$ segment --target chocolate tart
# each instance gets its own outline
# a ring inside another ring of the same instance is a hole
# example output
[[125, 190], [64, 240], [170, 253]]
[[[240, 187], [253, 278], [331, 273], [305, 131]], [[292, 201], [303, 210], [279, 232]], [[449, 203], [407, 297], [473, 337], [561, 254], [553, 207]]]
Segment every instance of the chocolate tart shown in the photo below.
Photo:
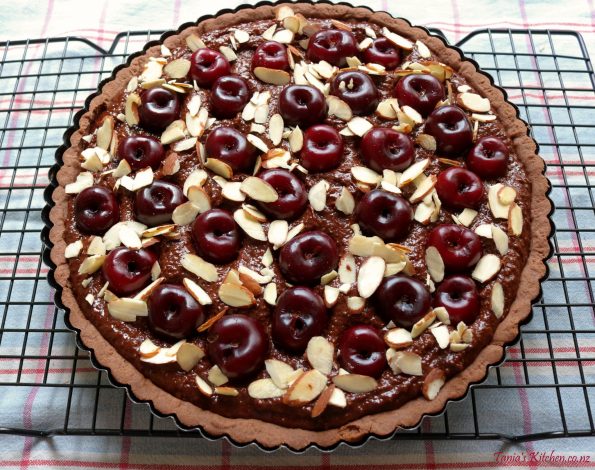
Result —
[[[145, 47], [104, 81], [66, 134], [52, 188], [49, 242], [58, 302], [97, 366], [108, 371], [115, 384], [126, 386], [133, 399], [149, 403], [157, 414], [174, 416], [180, 426], [268, 448], [283, 445], [298, 450], [391, 435], [396, 429], [416, 427], [423, 416], [441, 413], [449, 400], [464, 397], [471, 384], [484, 380], [489, 366], [498, 364], [528, 317], [546, 271], [551, 207], [543, 161], [516, 109], [475, 63], [425, 30], [386, 14], [346, 5], [301, 3], [247, 6], [188, 24]], [[281, 171], [283, 183], [270, 174]], [[298, 202], [286, 201], [288, 191]]]

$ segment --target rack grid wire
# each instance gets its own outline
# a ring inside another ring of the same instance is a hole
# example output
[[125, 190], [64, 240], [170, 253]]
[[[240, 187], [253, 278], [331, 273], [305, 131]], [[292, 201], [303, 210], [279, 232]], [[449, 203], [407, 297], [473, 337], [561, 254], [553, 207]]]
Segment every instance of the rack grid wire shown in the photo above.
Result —
[[[491, 369], [486, 382], [473, 387], [465, 399], [450, 404], [443, 415], [425, 419], [421, 427], [395, 435], [400, 439], [496, 439], [519, 441], [543, 438], [595, 435], [593, 407], [595, 403], [595, 301], [593, 287], [595, 263], [595, 216], [593, 186], [595, 175], [595, 85], [591, 63], [582, 36], [572, 31], [491, 29], [473, 32], [457, 44], [467, 56], [475, 59], [509, 93], [509, 99], [519, 107], [523, 119], [529, 123], [548, 167], [556, 230], [552, 240], [554, 253], [549, 262], [549, 277], [543, 284], [543, 298], [534, 305], [532, 320], [522, 328], [521, 340], [507, 351], [508, 360], [500, 367]], [[54, 307], [40, 233], [44, 226], [44, 195], [55, 153], [76, 112], [83, 107], [84, 100], [111, 71], [148, 40], [157, 39], [163, 31], [121, 32], [107, 51], [83, 38], [70, 37], [6, 42], [0, 44], [0, 393], [22, 406], [31, 408], [33, 399], [46, 405], [40, 416], [33, 414], [29, 421], [10, 422], [0, 415], [0, 433], [40, 436], [81, 435], [200, 436], [198, 432], [179, 431], [171, 419], [154, 417], [147, 406], [132, 404], [124, 390], [110, 385], [106, 373], [95, 370], [87, 354], [76, 347], [73, 334], [64, 324], [64, 312]], [[542, 409], [530, 428], [511, 429], [494, 420], [485, 420], [483, 409], [493, 413], [494, 396], [504, 399], [521, 394], [521, 400], [543, 402]]]

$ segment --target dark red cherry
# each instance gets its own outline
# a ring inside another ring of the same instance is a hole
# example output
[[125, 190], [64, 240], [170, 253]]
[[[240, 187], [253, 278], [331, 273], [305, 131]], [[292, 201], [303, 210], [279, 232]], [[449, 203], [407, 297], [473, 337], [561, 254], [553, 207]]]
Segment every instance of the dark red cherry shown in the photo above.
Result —
[[241, 235], [238, 226], [230, 213], [221, 209], [215, 208], [206, 211], [198, 216], [192, 225], [192, 235], [197, 253], [209, 262], [220, 264], [224, 264], [232, 261], [237, 257], [241, 244]]
[[429, 74], [412, 74], [404, 77], [399, 80], [395, 88], [395, 94], [401, 106], [407, 105], [419, 112], [424, 117], [431, 113], [439, 102], [445, 97], [444, 88], [441, 82], [436, 78]]
[[141, 104], [138, 109], [140, 124], [143, 128], [155, 133], [161, 133], [167, 126], [180, 117], [180, 101], [176, 93], [161, 87], [155, 87], [141, 92]]
[[279, 111], [287, 125], [297, 125], [305, 128], [320, 122], [325, 119], [327, 111], [327, 105], [323, 94], [317, 89], [311, 86], [305, 85], [289, 85], [282, 90], [279, 97]]
[[499, 177], [505, 175], [507, 171], [509, 151], [506, 145], [501, 139], [491, 136], [487, 136], [479, 139], [470, 151], [466, 159], [467, 167], [476, 174], [486, 179]]
[[367, 325], [360, 324], [352, 326], [342, 333], [339, 343], [339, 357], [342, 365], [348, 372], [374, 377], [378, 377], [386, 367], [386, 346], [382, 334], [377, 328]]
[[335, 76], [331, 83], [330, 93], [338, 97], [347, 103], [350, 107], [354, 114], [360, 115], [371, 114], [376, 110], [379, 102], [379, 93], [377, 87], [368, 75], [359, 71], [346, 71]]
[[334, 127], [324, 124], [321, 124], [310, 127], [304, 132], [303, 145], [301, 152], [301, 165], [311, 173], [328, 171], [337, 167], [341, 162], [343, 155], [344, 146], [342, 137]]
[[453, 166], [441, 172], [438, 176], [435, 188], [442, 202], [454, 209], [473, 208], [478, 206], [484, 198], [484, 188], [483, 183], [479, 177], [474, 173], [463, 168]]
[[209, 357], [221, 370], [226, 376], [232, 379], [244, 378], [252, 375], [262, 369], [268, 350], [269, 341], [263, 327], [255, 318], [240, 314], [230, 314], [224, 316], [210, 328], [207, 340]]
[[388, 70], [394, 70], [401, 62], [401, 56], [399, 50], [390, 40], [385, 37], [381, 37], [376, 39], [375, 39], [371, 45], [363, 51], [363, 58], [366, 63], [375, 63], [383, 66]]
[[275, 41], [266, 41], [257, 47], [252, 58], [251, 67], [253, 71], [257, 67], [263, 67], [271, 69], [288, 70], [289, 68], [289, 63], [287, 49], [283, 44]]
[[475, 283], [470, 277], [458, 275], [446, 277], [437, 288], [435, 294], [434, 307], [443, 306], [448, 312], [451, 324], [456, 325], [462, 321], [469, 326], [475, 320], [479, 312], [480, 306], [479, 298]]
[[216, 158], [221, 160], [227, 164], [235, 171], [252, 171], [256, 160], [256, 153], [255, 149], [248, 141], [245, 135], [233, 127], [219, 127], [210, 132], [206, 140], [205, 147], [206, 154], [208, 158]]
[[119, 142], [118, 149], [118, 156], [126, 160], [133, 171], [139, 170], [150, 166], [154, 171], [158, 168], [165, 155], [165, 151], [163, 146], [159, 140], [151, 136], [133, 135], [124, 138]]
[[307, 194], [303, 183], [293, 174], [287, 170], [278, 168], [262, 171], [258, 176], [272, 186], [276, 191], [279, 197], [276, 202], [268, 203], [258, 203], [262, 210], [276, 219], [282, 219], [287, 220], [293, 219], [301, 215], [307, 206], [308, 202]]
[[191, 57], [191, 65], [189, 73], [190, 77], [201, 87], [210, 87], [220, 77], [231, 74], [231, 69], [230, 64], [226, 57], [220, 52], [207, 48], [200, 48], [193, 53]]
[[178, 340], [190, 337], [196, 332], [196, 328], [200, 326], [205, 320], [205, 315], [202, 307], [184, 287], [173, 284], [161, 284], [152, 292], [148, 299], [148, 323], [150, 328], [153, 332], [170, 340]]
[[282, 273], [288, 282], [296, 284], [313, 284], [318, 282], [321, 276], [331, 271], [337, 267], [339, 255], [336, 243], [330, 236], [323, 232], [319, 231], [311, 231], [299, 235], [293, 238], [283, 246], [280, 252], [279, 259], [279, 266]]
[[410, 328], [425, 315], [429, 311], [431, 302], [431, 297], [426, 285], [416, 279], [400, 274], [385, 278], [375, 293], [373, 298], [377, 311], [382, 317], [387, 322], [391, 320], [398, 326], [405, 328]]
[[403, 238], [409, 233], [410, 227], [413, 217], [413, 210], [409, 202], [399, 195], [377, 189], [366, 193], [356, 206], [355, 215], [357, 221], [364, 232], [379, 236], [385, 241], [388, 242], [399, 240]]
[[250, 98], [250, 91], [246, 80], [240, 76], [234, 75], [226, 75], [218, 78], [212, 85], [210, 98], [211, 104], [211, 112], [217, 117], [221, 119], [232, 118], [236, 116], [244, 107], [248, 102]]
[[83, 232], [93, 234], [102, 234], [119, 221], [119, 205], [113, 192], [105, 187], [99, 186], [92, 186], [80, 192], [76, 197], [74, 204], [74, 212], [77, 228]]
[[272, 320], [272, 337], [275, 343], [281, 347], [292, 352], [300, 353], [304, 351], [309, 341], [312, 337], [321, 335], [327, 323], [327, 311], [323, 299], [310, 288], [302, 287], [294, 287], [285, 291], [279, 296]]
[[151, 185], [143, 188], [136, 193], [135, 202], [135, 210], [136, 218], [141, 222], [150, 226], [156, 226], [170, 222], [172, 214], [175, 208], [184, 202], [185, 198], [182, 191], [177, 185], [161, 180], [155, 180]]
[[147, 284], [151, 277], [151, 270], [158, 257], [150, 251], [145, 249], [135, 250], [122, 247], [118, 247], [110, 252], [106, 258], [102, 266], [102, 271], [105, 278], [109, 285], [109, 290], [118, 295], [125, 296], [140, 290]]
[[310, 37], [307, 50], [306, 56], [308, 60], [315, 62], [325, 61], [333, 65], [342, 66], [346, 65], [346, 57], [358, 56], [357, 42], [352, 32], [340, 30], [330, 29], [326, 30], [320, 30]]
[[446, 270], [450, 272], [461, 272], [469, 269], [477, 263], [481, 257], [482, 253], [482, 247], [480, 237], [469, 229], [458, 225], [450, 224], [443, 224], [434, 228], [429, 234], [427, 245], [435, 247], [440, 254], [445, 266]]
[[438, 153], [449, 156], [457, 156], [466, 152], [472, 144], [472, 131], [471, 126], [464, 111], [460, 108], [456, 106], [442, 106], [431, 113], [428, 117], [425, 124], [425, 132], [433, 136], [436, 140]]
[[362, 139], [360, 149], [362, 157], [367, 166], [380, 173], [385, 169], [396, 171], [400, 171], [410, 166], [413, 162], [414, 156], [414, 145], [412, 139], [407, 135], [390, 128], [386, 128], [376, 127], [367, 132]]

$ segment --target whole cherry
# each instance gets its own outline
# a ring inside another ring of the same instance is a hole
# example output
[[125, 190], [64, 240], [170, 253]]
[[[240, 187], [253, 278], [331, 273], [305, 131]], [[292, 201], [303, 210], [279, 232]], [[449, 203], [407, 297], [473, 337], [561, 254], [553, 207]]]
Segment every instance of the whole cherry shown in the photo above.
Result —
[[229, 379], [241, 379], [251, 376], [262, 369], [268, 350], [269, 342], [263, 326], [254, 318], [243, 314], [229, 314], [224, 316], [211, 327], [207, 339], [208, 344], [207, 348], [209, 357]]
[[288, 70], [289, 66], [288, 54], [286, 46], [276, 41], [266, 41], [257, 47], [252, 57], [251, 67], [253, 71], [257, 67], [263, 67], [271, 69]]
[[381, 37], [374, 40], [370, 46], [363, 51], [363, 58], [366, 63], [373, 63], [381, 65], [387, 70], [394, 70], [401, 62], [401, 55], [399, 50], [387, 37]]
[[83, 232], [98, 235], [103, 233], [119, 221], [119, 205], [113, 192], [105, 187], [95, 185], [85, 189], [76, 196], [74, 204], [74, 215], [77, 228]]
[[474, 173], [463, 168], [453, 166], [441, 172], [438, 176], [435, 187], [439, 197], [448, 206], [455, 209], [474, 208], [478, 206], [484, 198], [484, 188], [483, 183], [479, 177]]
[[210, 100], [211, 104], [211, 112], [217, 117], [221, 119], [233, 118], [241, 111], [248, 102], [250, 98], [250, 93], [247, 81], [242, 77], [235, 75], [228, 75], [217, 78], [211, 88]]
[[118, 247], [110, 252], [107, 256], [102, 266], [102, 272], [104, 277], [109, 284], [109, 288], [114, 294], [125, 296], [140, 290], [147, 284], [151, 277], [151, 270], [157, 259], [154, 253], [146, 249], [135, 250], [124, 247]]
[[276, 191], [278, 195], [277, 201], [269, 203], [259, 203], [260, 208], [269, 215], [277, 219], [290, 220], [300, 216], [304, 211], [308, 203], [308, 197], [304, 186], [300, 179], [288, 170], [278, 168], [263, 171], [258, 176], [273, 187]]
[[374, 377], [378, 377], [386, 367], [386, 346], [381, 333], [377, 328], [367, 325], [361, 324], [352, 326], [343, 332], [339, 341], [339, 357], [342, 365], [348, 372]]
[[311, 289], [306, 287], [294, 287], [284, 291], [278, 298], [272, 320], [272, 337], [275, 343], [281, 347], [292, 352], [299, 353], [304, 351], [310, 339], [321, 334], [326, 326], [328, 320], [326, 307], [322, 298]]
[[141, 104], [138, 108], [139, 116], [139, 123], [143, 128], [155, 133], [161, 133], [167, 126], [180, 117], [180, 101], [176, 93], [161, 87], [155, 87], [143, 91], [140, 96], [141, 100]]
[[480, 303], [478, 294], [475, 283], [470, 277], [458, 275], [448, 276], [436, 289], [434, 304], [437, 307], [441, 306], [446, 308], [452, 325], [456, 325], [461, 321], [468, 325], [472, 323], [476, 318], [480, 309]]
[[174, 209], [184, 202], [185, 198], [181, 189], [176, 184], [161, 180], [155, 180], [152, 184], [141, 189], [136, 193], [135, 200], [135, 210], [136, 218], [141, 222], [150, 226], [154, 226], [170, 222]]
[[486, 136], [479, 139], [472, 148], [467, 156], [466, 161], [467, 167], [476, 174], [486, 179], [499, 177], [505, 175], [507, 170], [508, 164], [509, 150], [505, 143], [500, 138], [492, 136]]
[[120, 140], [118, 147], [118, 156], [126, 160], [134, 172], [147, 167], [151, 167], [154, 171], [158, 168], [165, 155], [165, 151], [163, 146], [159, 140], [152, 136], [130, 135]]
[[386, 169], [396, 171], [401, 171], [411, 165], [415, 156], [414, 151], [414, 145], [412, 140], [408, 135], [390, 128], [375, 127], [370, 130], [363, 136], [360, 146], [360, 151], [363, 159], [367, 166], [380, 174]]
[[439, 102], [445, 97], [443, 85], [438, 79], [429, 74], [411, 74], [400, 79], [397, 83], [395, 89], [395, 94], [401, 106], [407, 105], [419, 112], [424, 117], [431, 113]]
[[406, 276], [402, 274], [386, 277], [379, 286], [373, 297], [373, 301], [380, 316], [387, 322], [392, 320], [395, 325], [405, 328], [410, 328], [425, 315], [429, 311], [431, 303], [431, 297], [426, 285], [414, 278]]
[[441, 224], [433, 229], [429, 234], [427, 244], [429, 246], [434, 246], [439, 252], [444, 263], [445, 267], [448, 272], [461, 272], [469, 269], [477, 263], [481, 257], [482, 253], [482, 246], [481, 241], [478, 235], [468, 228], [453, 224]]
[[354, 114], [359, 115], [365, 115], [373, 113], [376, 109], [378, 105], [380, 96], [377, 88], [372, 79], [366, 74], [360, 71], [351, 71], [339, 72], [331, 82], [330, 93], [338, 97], [349, 105]]
[[281, 271], [284, 276], [290, 283], [299, 284], [313, 284], [318, 282], [321, 276], [331, 271], [337, 267], [339, 258], [337, 246], [333, 238], [321, 231], [310, 231], [298, 235], [285, 244], [280, 251], [279, 260], [279, 266]]
[[333, 65], [341, 67], [346, 64], [346, 57], [358, 56], [358, 52], [357, 42], [353, 33], [348, 31], [332, 29], [324, 29], [318, 31], [311, 36], [309, 40], [306, 55], [307, 59], [314, 62], [325, 61]]
[[466, 115], [462, 109], [456, 106], [441, 106], [431, 113], [428, 117], [425, 124], [425, 132], [431, 135], [435, 138], [437, 145], [437, 153], [448, 156], [457, 156], [466, 152], [472, 144], [472, 130]]
[[364, 232], [379, 236], [385, 241], [390, 242], [399, 240], [403, 238], [409, 233], [410, 227], [413, 217], [413, 210], [409, 202], [405, 200], [402, 196], [378, 189], [366, 193], [358, 203], [355, 210], [355, 216], [357, 221]]
[[231, 167], [233, 171], [251, 171], [256, 161], [256, 152], [254, 147], [248, 141], [245, 135], [238, 130], [232, 127], [223, 126], [216, 128], [209, 133], [205, 143], [205, 149], [207, 158], [216, 158], [222, 161]]
[[301, 165], [311, 173], [328, 171], [337, 167], [341, 162], [343, 155], [344, 146], [342, 137], [334, 127], [323, 124], [319, 124], [311, 127], [306, 130], [303, 137], [303, 146], [301, 152]]
[[229, 62], [223, 54], [217, 51], [207, 48], [200, 48], [193, 53], [190, 60], [191, 64], [189, 75], [200, 87], [210, 87], [220, 77], [231, 74], [231, 67]]
[[317, 88], [307, 85], [289, 85], [281, 91], [279, 98], [279, 111], [283, 118], [286, 124], [295, 126], [298, 125], [305, 128], [320, 122], [325, 119], [327, 111], [326, 101], [323, 94]]
[[190, 337], [195, 333], [197, 328], [205, 321], [205, 315], [202, 307], [184, 287], [173, 284], [161, 284], [152, 292], [147, 301], [148, 309], [148, 323], [150, 328], [154, 333], [167, 339], [174, 341]]
[[238, 255], [241, 245], [241, 235], [238, 227], [233, 217], [228, 211], [217, 208], [213, 208], [199, 215], [192, 224], [192, 236], [197, 253], [206, 260], [213, 263], [224, 264], [233, 261]]

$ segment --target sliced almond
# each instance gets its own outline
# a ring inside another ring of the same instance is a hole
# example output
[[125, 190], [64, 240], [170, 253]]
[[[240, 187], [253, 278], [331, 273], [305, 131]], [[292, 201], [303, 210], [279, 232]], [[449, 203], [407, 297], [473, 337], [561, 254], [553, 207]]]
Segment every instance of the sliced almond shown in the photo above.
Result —
[[160, 347], [154, 344], [151, 340], [147, 338], [140, 344], [139, 348], [139, 352], [141, 356], [147, 358], [155, 356], [160, 350]]
[[474, 232], [478, 235], [484, 238], [488, 238], [491, 239], [493, 235], [492, 234], [492, 224], [481, 224], [475, 228]]
[[387, 345], [396, 350], [407, 348], [413, 344], [413, 339], [411, 333], [407, 330], [403, 328], [394, 328], [389, 330], [384, 334], [384, 339]]
[[336, 303], [338, 299], [338, 297], [340, 293], [339, 289], [325, 284], [324, 289], [324, 301], [327, 308], [329, 308], [333, 307]]
[[266, 203], [274, 202], [278, 200], [278, 193], [269, 183], [260, 178], [252, 176], [249, 176], [242, 181], [240, 189], [243, 192], [254, 200]]
[[201, 287], [193, 281], [187, 278], [183, 278], [183, 283], [185, 287], [192, 296], [199, 304], [204, 306], [212, 304], [212, 300], [206, 291]]
[[248, 217], [258, 222], [262, 222], [263, 223], [267, 221], [267, 220], [266, 216], [255, 207], [253, 205], [247, 204], [242, 204], [242, 208], [246, 213]]
[[239, 395], [239, 392], [237, 388], [226, 386], [219, 386], [214, 388], [214, 393], [218, 395], [226, 396], [235, 397]]
[[96, 140], [97, 146], [105, 150], [109, 150], [114, 128], [114, 121], [113, 117], [108, 115], [104, 119], [101, 126], [97, 129]]
[[304, 223], [300, 223], [289, 229], [287, 237], [285, 244], [286, 243], [299, 234], [305, 228]]
[[421, 357], [417, 354], [412, 352], [404, 351], [398, 351], [395, 355], [395, 362], [396, 366], [400, 369], [402, 373], [409, 375], [419, 376], [423, 375], [422, 368], [422, 362]]
[[436, 139], [431, 135], [422, 133], [416, 137], [415, 142], [419, 144], [424, 149], [432, 152], [436, 152], [437, 146]]
[[509, 240], [508, 235], [498, 226], [492, 223], [491, 227], [492, 231], [492, 238], [497, 249], [499, 253], [503, 256], [507, 254], [509, 246]]
[[277, 302], [277, 287], [275, 283], [271, 282], [265, 286], [263, 293], [263, 299], [270, 305], [275, 306]]
[[83, 261], [79, 267], [78, 272], [80, 274], [92, 274], [99, 270], [102, 266], [105, 260], [106, 256], [104, 255], [93, 255], [88, 257]]
[[226, 163], [218, 159], [212, 158], [208, 158], [203, 166], [216, 174], [226, 179], [231, 179], [233, 176], [233, 171], [231, 167]]
[[344, 391], [352, 393], [366, 393], [375, 390], [378, 385], [377, 381], [373, 378], [365, 375], [347, 373], [335, 376], [332, 380], [336, 387]]
[[308, 195], [308, 199], [313, 210], [317, 211], [321, 211], [325, 209], [326, 205], [326, 200], [327, 192], [329, 188], [329, 184], [326, 180], [322, 179], [319, 181], [310, 188]]
[[523, 226], [523, 218], [522, 209], [516, 203], [512, 203], [509, 210], [508, 223], [508, 229], [509, 233], [515, 236], [519, 236], [522, 234]]
[[218, 278], [217, 267], [198, 256], [187, 252], [182, 258], [181, 263], [182, 267], [207, 282], [215, 282]]
[[415, 46], [419, 54], [422, 58], [426, 58], [426, 59], [431, 57], [431, 52], [427, 46], [422, 42], [418, 40], [415, 42]]
[[461, 213], [456, 216], [458, 221], [462, 225], [466, 227], [469, 227], [472, 223], [475, 218], [478, 214], [479, 213], [475, 210], [469, 208], [465, 208]]
[[292, 384], [283, 397], [283, 402], [288, 405], [293, 406], [299, 406], [303, 404], [308, 403], [317, 398], [327, 385], [327, 377], [316, 369], [312, 369], [304, 373]]
[[433, 400], [438, 394], [443, 386], [445, 382], [445, 373], [440, 369], [432, 369], [425, 378], [423, 383], [422, 392], [424, 396], [427, 400]]
[[437, 307], [433, 309], [434, 313], [436, 314], [436, 318], [442, 323], [446, 325], [450, 325], [450, 318], [448, 312], [445, 307], [440, 306], [442, 307]]
[[511, 204], [515, 201], [517, 194], [515, 189], [509, 186], [502, 186], [497, 193], [498, 199], [503, 205], [507, 206]]
[[337, 97], [333, 95], [329, 95], [326, 99], [328, 106], [328, 114], [336, 117], [341, 120], [348, 122], [353, 118], [353, 113], [349, 105], [344, 101]]
[[152, 293], [166, 278], [160, 277], [153, 281], [147, 286], [136, 294], [135, 293], [134, 300], [139, 300], [146, 301]]
[[113, 318], [127, 322], [134, 322], [139, 315], [144, 317], [148, 316], [148, 308], [145, 301], [127, 298], [122, 298], [107, 303], [108, 311]]
[[440, 282], [443, 280], [445, 271], [445, 266], [441, 256], [438, 250], [433, 246], [428, 246], [426, 250], [425, 259], [428, 272], [434, 282]]
[[346, 187], [342, 187], [341, 192], [338, 198], [336, 199], [335, 204], [336, 209], [343, 213], [350, 216], [353, 212], [355, 207], [355, 201], [352, 195]]
[[282, 139], [284, 127], [284, 122], [282, 116], [279, 114], [275, 114], [270, 118], [269, 125], [269, 137], [273, 145], [278, 146]]
[[[207, 126], [208, 118], [209, 120], [208, 112], [206, 108], [201, 108], [199, 112], [196, 116], [192, 116], [190, 113], [186, 113], [185, 122], [186, 128], [189, 134], [194, 137], [198, 138], [202, 136]], [[180, 144], [178, 143], [180, 142], [176, 143], [176, 147]]]
[[287, 238], [288, 230], [288, 225], [287, 221], [283, 220], [276, 220], [271, 222], [268, 233], [268, 240], [274, 247], [278, 247], [282, 246], [285, 242]]
[[413, 325], [411, 333], [412, 338], [415, 338], [419, 336], [434, 322], [436, 318], [436, 314], [432, 311], [430, 311], [421, 319]]
[[81, 192], [85, 189], [92, 186], [94, 183], [93, 174], [89, 172], [82, 172], [76, 177], [76, 181], [65, 185], [65, 192], [68, 194], [77, 194]]
[[196, 376], [195, 379], [197, 385], [200, 392], [204, 395], [208, 397], [212, 396], [213, 394], [213, 390], [212, 388], [205, 380], [198, 376]]
[[306, 356], [313, 368], [326, 375], [330, 374], [333, 368], [334, 350], [334, 345], [325, 338], [321, 336], [314, 336], [309, 341], [306, 350]]
[[263, 289], [254, 278], [244, 273], [240, 273], [239, 276], [243, 287], [247, 289], [254, 295], [262, 295]]
[[254, 305], [256, 301], [255, 300], [254, 295], [250, 290], [243, 286], [229, 283], [223, 283], [219, 288], [218, 295], [221, 301], [227, 305], [238, 308], [243, 307], [248, 307]]
[[292, 131], [288, 138], [290, 146], [291, 152], [295, 153], [299, 152], [302, 148], [303, 144], [303, 133], [299, 127], [295, 127]]
[[488, 99], [484, 98], [477, 94], [468, 92], [463, 92], [465, 93], [460, 93], [457, 97], [457, 104], [466, 109], [473, 112], [485, 113], [490, 111], [490, 103]]
[[183, 188], [183, 192], [187, 197], [190, 187], [195, 186], [202, 187], [206, 182], [208, 178], [207, 172], [201, 169], [196, 169], [189, 174], [184, 183]]
[[214, 324], [226, 314], [228, 307], [225, 307], [211, 317], [201, 325], [197, 328], [197, 332], [202, 333], [200, 332], [206, 331]]
[[176, 207], [172, 215], [172, 220], [175, 224], [180, 225], [187, 225], [193, 222], [197, 216], [200, 212], [200, 209], [190, 201], [188, 201]]
[[256, 380], [250, 383], [247, 390], [250, 397], [256, 399], [267, 399], [279, 397], [283, 396], [286, 392], [284, 390], [276, 386], [272, 380], [267, 378]]
[[358, 116], [356, 116], [347, 122], [347, 126], [351, 132], [360, 137], [361, 137], [371, 129], [373, 128], [373, 124], [367, 120]]
[[469, 345], [470, 344], [460, 343], [451, 343], [450, 346], [450, 350], [454, 352], [460, 352], [466, 349]]
[[486, 254], [480, 259], [471, 275], [473, 279], [481, 283], [484, 283], [492, 279], [499, 271], [501, 266], [501, 262], [499, 258], [495, 255], [491, 254]]
[[256, 240], [263, 241], [267, 241], [267, 237], [261, 224], [246, 213], [244, 209], [237, 209], [233, 215], [234, 219], [246, 234], [252, 238]]
[[354, 257], [350, 254], [345, 254], [340, 260], [338, 269], [338, 273], [341, 283], [346, 284], [352, 284], [356, 282], [356, 274], [357, 266]]
[[378, 256], [372, 256], [364, 261], [361, 266], [358, 275], [357, 286], [359, 295], [364, 298], [368, 298], [371, 297], [380, 285], [383, 279], [386, 266], [386, 263], [384, 259]]
[[430, 158], [425, 159], [417, 162], [412, 165], [405, 170], [402, 174], [397, 187], [401, 188], [411, 183], [422, 174], [426, 170], [430, 163]]
[[253, 134], [248, 134], [246, 137], [248, 141], [249, 142], [255, 147], [261, 151], [265, 153], [269, 151], [269, 148], [267, 144], [259, 137]]
[[186, 125], [183, 120], [176, 120], [169, 124], [166, 128], [161, 135], [160, 139], [162, 144], [166, 145], [184, 139], [186, 135], [185, 133]]
[[321, 415], [329, 404], [332, 397], [336, 388], [334, 384], [330, 384], [330, 385], [326, 387], [315, 402], [311, 412], [311, 417], [315, 418]]
[[416, 110], [409, 106], [402, 106], [402, 110], [405, 115], [409, 118], [411, 122], [415, 124], [419, 124], [423, 123], [423, 117]]
[[191, 63], [188, 59], [180, 58], [174, 60], [170, 62], [165, 66], [163, 70], [170, 78], [177, 79], [181, 79], [187, 76], [190, 69]]
[[419, 184], [409, 200], [413, 204], [414, 204], [422, 200], [426, 197], [433, 191], [437, 181], [436, 175], [431, 175], [426, 178]]
[[257, 67], [252, 71], [256, 77], [263, 82], [274, 85], [285, 85], [289, 83], [291, 79], [291, 75], [287, 72], [283, 70], [277, 69], [273, 69], [265, 67]]
[[405, 50], [409, 51], [413, 49], [414, 45], [411, 41], [389, 30], [388, 28], [384, 27], [382, 30], [382, 34], [390, 41], [398, 47]]
[[508, 219], [509, 206], [502, 204], [498, 196], [498, 194], [504, 186], [500, 183], [490, 186], [488, 192], [488, 203], [492, 214], [495, 218]]
[[430, 331], [432, 333], [441, 349], [446, 349], [450, 342], [450, 337], [447, 325], [441, 325], [434, 328], [431, 328]]
[[78, 240], [72, 243], [71, 243], [66, 246], [64, 254], [65, 258], [69, 259], [70, 258], [74, 258], [78, 257], [78, 256], [82, 250], [83, 246], [82, 240]]
[[505, 301], [504, 290], [502, 284], [498, 282], [495, 282], [492, 288], [491, 295], [491, 308], [494, 314], [497, 318], [501, 318], [504, 312]]
[[379, 237], [366, 237], [358, 234], [353, 236], [349, 243], [349, 250], [353, 255], [365, 257], [374, 256], [380, 256], [388, 263], [399, 263], [403, 261], [407, 261], [406, 253], [395, 246], [385, 244]]
[[184, 371], [188, 372], [194, 368], [198, 363], [205, 355], [205, 352], [201, 348], [194, 344], [186, 342], [187, 343], [182, 344], [178, 350], [176, 356], [176, 360], [180, 366]]
[[119, 231], [118, 235], [122, 244], [128, 248], [137, 250], [141, 248], [142, 244], [139, 235], [133, 230], [128, 226], [122, 226]]
[[137, 93], [131, 93], [126, 97], [125, 110], [125, 115], [126, 123], [131, 126], [138, 125], [139, 121], [139, 116], [138, 107], [142, 104], [140, 97]]
[[374, 186], [380, 183], [382, 176], [370, 169], [366, 167], [360, 166], [355, 166], [350, 169], [352, 175], [354, 179], [365, 184], [373, 185]]
[[266, 359], [265, 362], [265, 366], [267, 371], [273, 382], [278, 388], [282, 389], [286, 389], [289, 385], [293, 375], [294, 375], [295, 371], [291, 366], [279, 360], [275, 359]]
[[207, 378], [210, 383], [216, 386], [221, 386], [228, 383], [229, 379], [221, 370], [217, 365], [215, 365], [209, 369]]
[[195, 34], [192, 34], [186, 37], [186, 43], [190, 49], [193, 52], [201, 48], [205, 48], [206, 46], [205, 44], [200, 37]]
[[354, 314], [362, 312], [365, 306], [365, 299], [361, 297], [356, 296], [352, 296], [347, 298], [347, 306], [350, 311], [350, 313]]
[[329, 399], [328, 403], [329, 405], [341, 408], [345, 408], [347, 406], [347, 402], [345, 394], [342, 390], [336, 387], [335, 387], [330, 398]]
[[241, 182], [225, 182], [222, 187], [221, 193], [223, 197], [229, 200], [236, 202], [242, 202], [246, 200], [246, 196], [241, 190]]

